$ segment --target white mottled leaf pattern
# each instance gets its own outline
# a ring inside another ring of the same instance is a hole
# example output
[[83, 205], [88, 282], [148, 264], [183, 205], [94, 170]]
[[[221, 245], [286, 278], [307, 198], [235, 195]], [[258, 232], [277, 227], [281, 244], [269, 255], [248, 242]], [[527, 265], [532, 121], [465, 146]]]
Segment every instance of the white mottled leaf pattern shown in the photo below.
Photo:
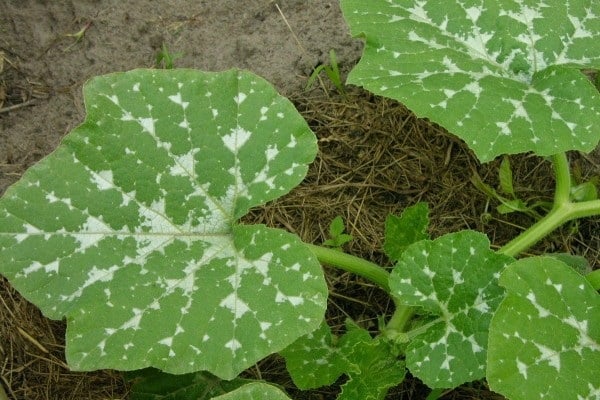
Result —
[[390, 277], [390, 288], [403, 304], [422, 307], [423, 311], [436, 317], [429, 322], [429, 328], [418, 333], [406, 348], [406, 363], [410, 371], [432, 388], [444, 388], [455, 387], [463, 383], [483, 378], [485, 373], [488, 327], [492, 315], [503, 296], [503, 290], [497, 283], [500, 271], [514, 260], [510, 257], [498, 254], [490, 250], [490, 243], [485, 235], [471, 230], [445, 235], [435, 240], [423, 240], [408, 247], [402, 254]]
[[266, 355], [281, 350], [297, 338], [317, 328], [325, 311], [327, 290], [319, 262], [294, 234], [262, 226], [242, 226], [236, 221], [252, 207], [284, 195], [302, 180], [316, 153], [316, 138], [292, 105], [261, 78], [238, 69], [215, 74], [191, 70], [137, 70], [94, 78], [84, 86], [87, 120], [67, 136], [56, 151], [27, 172], [0, 200], [0, 272], [27, 298], [53, 319], [68, 318], [66, 358], [74, 370], [109, 368], [128, 370], [152, 366], [173, 374], [205, 370], [228, 380]]
[[592, 151], [600, 138], [600, 94], [579, 68], [600, 69], [600, 3], [596, 0], [418, 0], [342, 0], [342, 9], [354, 35], [364, 37], [366, 42], [363, 58], [348, 78], [348, 82], [362, 86], [374, 93], [399, 100], [420, 116], [429, 118], [463, 139], [482, 162], [488, 161], [501, 154], [511, 154], [531, 151], [544, 156], [571, 150]]
[[584, 277], [561, 261], [551, 257], [532, 257], [519, 260], [508, 267], [500, 276], [499, 284], [507, 288], [506, 298], [499, 305], [490, 325], [487, 378], [492, 389], [514, 400], [524, 400], [550, 398], [569, 400], [590, 399], [600, 399], [600, 296]]

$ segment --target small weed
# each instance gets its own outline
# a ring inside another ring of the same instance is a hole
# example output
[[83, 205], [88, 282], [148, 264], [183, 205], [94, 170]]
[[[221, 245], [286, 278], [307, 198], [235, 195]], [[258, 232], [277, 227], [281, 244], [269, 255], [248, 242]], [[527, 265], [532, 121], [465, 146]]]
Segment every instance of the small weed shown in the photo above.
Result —
[[338, 64], [336, 55], [334, 50], [332, 49], [329, 54], [330, 58], [330, 64], [321, 64], [316, 67], [313, 71], [307, 82], [306, 87], [307, 90], [311, 88], [316, 80], [323, 70], [339, 92], [343, 95], [345, 95], [345, 91]]
[[168, 50], [167, 45], [163, 43], [161, 50], [157, 53], [156, 57], [155, 66], [156, 68], [169, 69], [174, 69], [174, 61], [182, 57], [184, 53], [172, 53]]
[[63, 50], [64, 51], [66, 52], [82, 40], [85, 35], [87, 31], [92, 25], [92, 21], [90, 20], [79, 31], [74, 33], [68, 33], [64, 35], [67, 37], [71, 37], [75, 39], [73, 43], [72, 43]]
[[500, 191], [504, 194], [501, 194], [489, 185], [483, 182], [480, 176], [474, 171], [471, 180], [472, 184], [479, 190], [488, 196], [489, 199], [494, 199], [501, 203], [496, 208], [499, 213], [504, 215], [514, 212], [520, 212], [530, 216], [538, 221], [542, 216], [535, 210], [540, 208], [548, 212], [551, 207], [551, 203], [541, 202], [536, 202], [531, 204], [517, 197], [513, 185], [513, 179], [511, 165], [508, 157], [504, 156], [501, 163], [499, 171]]
[[330, 224], [329, 229], [329, 234], [330, 238], [326, 240], [323, 244], [324, 246], [331, 247], [335, 249], [341, 250], [342, 246], [347, 243], [353, 240], [353, 236], [343, 232], [346, 230], [343, 220], [341, 216], [337, 216]]

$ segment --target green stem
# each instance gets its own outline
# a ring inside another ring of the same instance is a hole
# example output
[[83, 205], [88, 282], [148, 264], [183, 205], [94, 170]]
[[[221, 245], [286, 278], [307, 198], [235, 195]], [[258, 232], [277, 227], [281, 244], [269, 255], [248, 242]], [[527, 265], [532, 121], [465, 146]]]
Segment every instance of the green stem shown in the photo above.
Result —
[[378, 265], [358, 257], [347, 254], [337, 250], [311, 244], [306, 244], [315, 255], [320, 263], [339, 268], [345, 271], [350, 272], [365, 278], [376, 284], [382, 289], [386, 291], [394, 301], [396, 309], [386, 327], [386, 330], [392, 330], [401, 333], [414, 313], [413, 308], [399, 303], [394, 296], [390, 293], [389, 282], [389, 278], [390, 274], [384, 269]]
[[595, 200], [578, 203], [568, 202], [557, 207], [556, 205], [547, 215], [500, 249], [499, 253], [515, 257], [532, 246], [551, 232], [565, 223], [571, 220], [600, 214], [600, 200]]
[[385, 335], [389, 337], [393, 337], [399, 333], [405, 332], [407, 327], [408, 323], [413, 316], [415, 312], [415, 308], [401, 304], [396, 301], [396, 308], [392, 316], [388, 322], [385, 328]]
[[384, 269], [378, 265], [358, 257], [333, 249], [311, 244], [306, 244], [322, 264], [326, 264], [355, 274], [365, 278], [376, 284], [388, 293], [390, 293], [389, 282], [389, 273]]
[[565, 204], [570, 202], [571, 180], [569, 164], [566, 153], [559, 153], [559, 154], [552, 156], [553, 165], [555, 174], [555, 183], [554, 206]]
[[587, 201], [576, 203], [570, 201], [571, 180], [568, 161], [565, 152], [557, 155], [553, 156], [553, 161], [556, 179], [556, 186], [553, 207], [549, 213], [533, 225], [500, 249], [499, 252], [510, 256], [515, 257], [532, 246], [551, 232], [570, 220], [597, 215], [600, 215], [600, 200]]

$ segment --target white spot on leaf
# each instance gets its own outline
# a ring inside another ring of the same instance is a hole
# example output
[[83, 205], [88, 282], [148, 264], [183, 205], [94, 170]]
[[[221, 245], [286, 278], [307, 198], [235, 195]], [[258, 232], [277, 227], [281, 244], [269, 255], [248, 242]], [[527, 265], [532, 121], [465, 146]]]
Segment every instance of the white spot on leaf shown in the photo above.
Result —
[[233, 129], [230, 133], [222, 137], [222, 140], [224, 144], [232, 153], [237, 154], [238, 150], [247, 142], [251, 135], [251, 132], [248, 131], [238, 126]]

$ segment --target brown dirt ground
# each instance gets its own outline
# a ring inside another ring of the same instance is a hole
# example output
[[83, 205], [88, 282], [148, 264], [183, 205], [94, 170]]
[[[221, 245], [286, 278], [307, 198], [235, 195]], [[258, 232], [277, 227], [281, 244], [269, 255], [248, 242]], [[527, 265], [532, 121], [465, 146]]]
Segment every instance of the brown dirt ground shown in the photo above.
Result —
[[[246, 68], [267, 78], [285, 95], [291, 96], [319, 138], [320, 152], [304, 183], [284, 198], [255, 210], [246, 218], [246, 222], [261, 222], [297, 233], [306, 241], [318, 243], [326, 239], [329, 220], [342, 214], [354, 239], [344, 250], [386, 266], [390, 265], [381, 250], [385, 217], [419, 201], [430, 202], [432, 236], [468, 227], [487, 233], [494, 246], [500, 246], [533, 221], [524, 215], [502, 216], [495, 212], [496, 203], [474, 188], [469, 180], [475, 170], [487, 184], [497, 187], [498, 161], [481, 166], [459, 140], [413, 115], [401, 105], [350, 87], [346, 97], [338, 95], [329, 84], [308, 92], [301, 91], [313, 67], [326, 60], [329, 49], [335, 49], [343, 71], [348, 71], [360, 55], [361, 43], [350, 38], [336, 1], [314, 0], [282, 0], [277, 3], [269, 0], [245, 0], [241, 11], [238, 0], [172, 1], [65, 1], [5, 0], [0, 3], [0, 193], [17, 180], [23, 171], [55, 148], [63, 136], [85, 118], [80, 92], [83, 82], [94, 75], [155, 65], [155, 56], [164, 42], [172, 53], [184, 53], [174, 65], [211, 70]], [[127, 385], [117, 372], [74, 373], [64, 364], [64, 322], [48, 320], [0, 278], [0, 383], [10, 399], [127, 399]], [[330, 291], [329, 324], [340, 328], [348, 315], [366, 328], [377, 329], [377, 315], [391, 312], [388, 298], [376, 288], [346, 273], [327, 269]], [[571, 223], [529, 251], [567, 251], [585, 256], [597, 269], [600, 265], [600, 218]], [[547, 161], [528, 155], [511, 157], [518, 195], [531, 201], [552, 199], [552, 175]], [[285, 386], [296, 399], [334, 399], [336, 387], [301, 394], [295, 391], [278, 357], [270, 357], [246, 373], [275, 381]], [[600, 174], [599, 153], [589, 155], [571, 154], [571, 159], [584, 178]], [[390, 392], [389, 399], [423, 399], [427, 393], [416, 379], [407, 379], [403, 385]], [[444, 399], [500, 398], [478, 383], [446, 393]], [[68, 36], [85, 29], [81, 40]]]

